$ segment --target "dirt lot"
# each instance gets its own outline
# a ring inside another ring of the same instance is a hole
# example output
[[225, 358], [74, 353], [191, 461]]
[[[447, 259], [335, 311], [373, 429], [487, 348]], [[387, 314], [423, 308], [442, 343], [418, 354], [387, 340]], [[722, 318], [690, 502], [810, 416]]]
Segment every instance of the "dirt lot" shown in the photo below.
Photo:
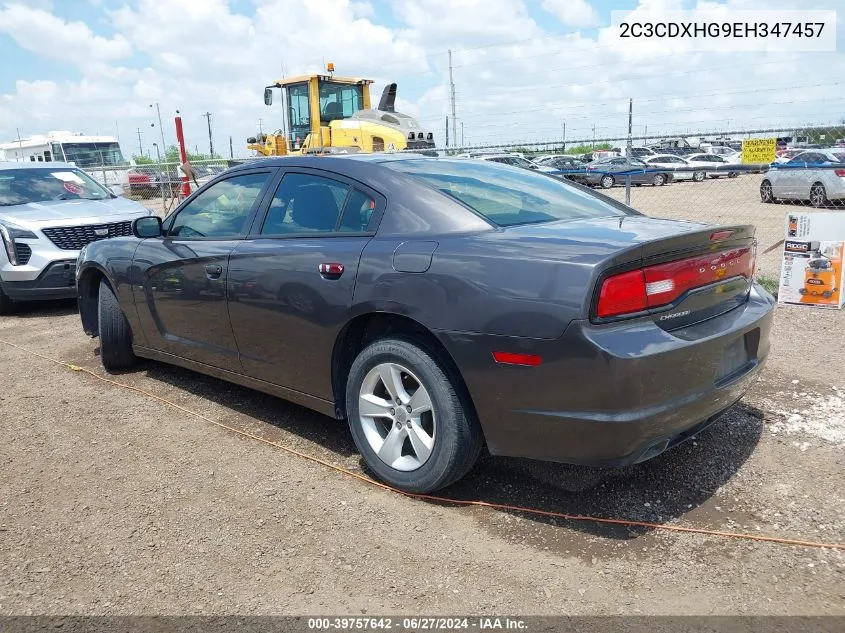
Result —
[[[618, 527], [407, 499], [212, 425], [147, 396], [96, 380], [7, 345], [4, 340], [101, 374], [96, 342], [83, 335], [72, 303], [25, 308], [0, 322], [0, 614], [274, 613], [333, 614], [509, 613], [514, 614], [845, 614], [845, 552], [641, 528]], [[488, 458], [445, 495], [565, 512], [835, 543], [845, 543], [845, 382], [841, 378], [845, 313], [779, 306], [776, 316], [775, 349], [765, 373], [742, 404], [697, 438], [643, 465], [612, 472]], [[165, 365], [148, 363], [116, 378], [121, 383], [144, 389], [213, 419], [360, 472], [354, 445], [342, 424], [271, 397]], [[725, 221], [753, 221], [776, 242], [784, 209], [754, 202], [720, 208]], [[753, 187], [740, 180], [635, 190], [641, 201], [684, 187]], [[700, 217], [692, 202], [682, 212]]]

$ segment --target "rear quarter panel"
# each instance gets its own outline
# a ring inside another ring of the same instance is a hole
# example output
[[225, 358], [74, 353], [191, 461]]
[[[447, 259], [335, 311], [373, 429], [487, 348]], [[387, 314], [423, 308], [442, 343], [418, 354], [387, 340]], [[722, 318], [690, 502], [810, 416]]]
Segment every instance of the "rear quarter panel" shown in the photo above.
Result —
[[470, 236], [440, 238], [429, 269], [423, 273], [400, 273], [392, 265], [393, 253], [403, 240], [373, 239], [362, 254], [356, 287], [354, 313], [385, 311], [405, 315], [432, 329], [537, 338], [558, 338], [570, 322], [584, 311], [595, 266], [582, 260], [586, 246], [572, 244], [570, 254], [559, 252], [549, 258], [544, 246], [530, 241], [518, 245]]

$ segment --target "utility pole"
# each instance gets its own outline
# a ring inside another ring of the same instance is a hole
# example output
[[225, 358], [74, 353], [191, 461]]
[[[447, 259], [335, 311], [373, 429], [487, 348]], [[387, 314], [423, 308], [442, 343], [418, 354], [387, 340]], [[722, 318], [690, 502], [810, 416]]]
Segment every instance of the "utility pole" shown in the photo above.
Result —
[[211, 119], [212, 114], [209, 112], [207, 112], [201, 116], [205, 117], [207, 120], [208, 132], [210, 153], [210, 157], [214, 156], [213, 140], [212, 136]]
[[596, 139], [595, 130], [595, 124], [593, 124], [592, 127], [592, 139], [593, 137], [592, 144], [592, 148], [594, 151], [595, 147], [595, 137]]
[[115, 123], [116, 139], [118, 141], [118, 145], [120, 141], [119, 128], [118, 121], [116, 119]]
[[562, 123], [562, 151], [565, 151], [566, 147], [566, 124], [564, 120]]
[[262, 125], [263, 119], [261, 118], [258, 119], [259, 127], [259, 134], [263, 134], [263, 130]]
[[142, 144], [141, 135], [141, 129], [137, 127], [137, 131], [139, 146], [139, 153], [142, 157], [144, 154], [144, 152]]
[[456, 121], [455, 85], [453, 79], [452, 53], [450, 48], [448, 51], [449, 69], [450, 95], [451, 102], [452, 132], [453, 142], [457, 142]]
[[445, 146], [449, 148], [449, 118], [450, 117], [446, 116], [445, 138]]
[[230, 158], [234, 159], [233, 150], [233, 144], [232, 137], [230, 134], [229, 138], [230, 154]]
[[464, 141], [464, 123], [462, 120], [461, 125], [461, 145], [462, 147], [465, 146]]
[[628, 150], [626, 155], [630, 158], [631, 154], [632, 140], [632, 100], [630, 97], [629, 100], [628, 127], [627, 146]]

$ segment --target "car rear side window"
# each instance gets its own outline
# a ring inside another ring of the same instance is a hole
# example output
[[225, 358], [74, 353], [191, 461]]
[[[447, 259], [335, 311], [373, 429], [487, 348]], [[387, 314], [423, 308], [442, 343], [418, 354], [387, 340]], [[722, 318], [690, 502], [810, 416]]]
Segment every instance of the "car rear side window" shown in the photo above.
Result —
[[623, 216], [624, 212], [590, 192], [576, 187], [563, 180], [529, 170], [501, 165], [489, 161], [483, 162], [439, 159], [435, 160], [404, 160], [388, 161], [383, 164], [427, 183], [446, 195], [459, 201], [496, 225], [504, 227], [525, 224], [594, 217]]
[[288, 173], [283, 178], [273, 198], [261, 231], [261, 235], [279, 235], [325, 233], [338, 231], [359, 233], [367, 231], [376, 205], [372, 197], [340, 181], [312, 174], [298, 173]]

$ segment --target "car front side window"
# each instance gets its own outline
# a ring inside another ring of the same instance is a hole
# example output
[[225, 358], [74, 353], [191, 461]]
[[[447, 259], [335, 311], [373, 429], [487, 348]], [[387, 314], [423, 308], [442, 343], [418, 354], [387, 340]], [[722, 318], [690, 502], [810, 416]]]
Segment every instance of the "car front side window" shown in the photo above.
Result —
[[245, 235], [249, 218], [262, 190], [271, 176], [271, 172], [261, 172], [235, 176], [216, 183], [201, 193], [177, 213], [168, 231], [170, 237], [190, 238], [232, 239]]

